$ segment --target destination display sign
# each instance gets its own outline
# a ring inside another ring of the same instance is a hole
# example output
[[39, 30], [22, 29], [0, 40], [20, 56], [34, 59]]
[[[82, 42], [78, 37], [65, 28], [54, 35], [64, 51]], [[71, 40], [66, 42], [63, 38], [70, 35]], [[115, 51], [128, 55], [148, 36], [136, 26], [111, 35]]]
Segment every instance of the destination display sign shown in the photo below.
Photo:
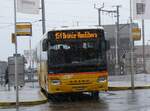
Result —
[[59, 31], [60, 32], [55, 32], [55, 34], [54, 35], [56, 40], [65, 39], [93, 39], [98, 37], [98, 34], [96, 32], [84, 31], [76, 31], [72, 32], [74, 31], [70, 32], [72, 31], [67, 32], [63, 32]]

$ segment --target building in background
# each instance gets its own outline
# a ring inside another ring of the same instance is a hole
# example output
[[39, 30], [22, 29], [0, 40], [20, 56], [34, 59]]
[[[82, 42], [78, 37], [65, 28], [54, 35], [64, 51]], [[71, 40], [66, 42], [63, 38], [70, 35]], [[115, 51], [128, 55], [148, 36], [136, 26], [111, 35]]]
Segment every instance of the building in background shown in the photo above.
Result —
[[[135, 66], [136, 70], [135, 68], [137, 74], [138, 73], [142, 73], [143, 71], [143, 46], [141, 45], [137, 45], [139, 46], [135, 46], [134, 51], [134, 52], [136, 56], [136, 60], [135, 64], [136, 62], [136, 68]], [[145, 53], [146, 67], [146, 72], [149, 73], [150, 73], [150, 44], [147, 44], [145, 47]]]
[[0, 61], [0, 85], [4, 85], [6, 80], [6, 74], [7, 66], [7, 62], [5, 61]]
[[[119, 70], [119, 74], [123, 74], [122, 75], [130, 73], [130, 53], [129, 55], [130, 51], [130, 24], [120, 24], [119, 26], [119, 30], [118, 47], [118, 58]], [[115, 75], [115, 71], [116, 51], [116, 38], [117, 32], [116, 34], [117, 26], [115, 25], [104, 25], [105, 35], [107, 39], [108, 41], [109, 39], [110, 45], [110, 51], [108, 53], [108, 62], [109, 74], [111, 75]], [[137, 25], [139, 24], [135, 24], [134, 22], [133, 26], [134, 28], [139, 26]]]

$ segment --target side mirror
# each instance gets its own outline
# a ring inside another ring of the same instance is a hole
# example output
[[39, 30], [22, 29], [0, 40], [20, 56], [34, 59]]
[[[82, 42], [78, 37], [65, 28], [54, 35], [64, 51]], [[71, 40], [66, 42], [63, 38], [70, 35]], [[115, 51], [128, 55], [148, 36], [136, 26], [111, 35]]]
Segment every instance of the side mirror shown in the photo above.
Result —
[[44, 39], [42, 43], [42, 49], [43, 51], [47, 51], [48, 49], [48, 40], [46, 39]]
[[110, 50], [110, 41], [109, 40], [105, 40], [105, 43], [106, 51]]

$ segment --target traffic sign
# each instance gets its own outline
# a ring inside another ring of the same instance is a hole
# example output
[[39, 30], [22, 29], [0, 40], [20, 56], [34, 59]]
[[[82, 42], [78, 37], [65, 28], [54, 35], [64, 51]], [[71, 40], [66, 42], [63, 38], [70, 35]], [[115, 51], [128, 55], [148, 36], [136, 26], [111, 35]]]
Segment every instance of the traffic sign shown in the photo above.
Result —
[[16, 37], [14, 33], [12, 33], [11, 38], [12, 43], [14, 43], [15, 45], [16, 41]]
[[132, 39], [135, 41], [141, 40], [141, 29], [139, 28], [132, 28]]
[[32, 24], [28, 22], [20, 22], [16, 24], [16, 36], [32, 36]]

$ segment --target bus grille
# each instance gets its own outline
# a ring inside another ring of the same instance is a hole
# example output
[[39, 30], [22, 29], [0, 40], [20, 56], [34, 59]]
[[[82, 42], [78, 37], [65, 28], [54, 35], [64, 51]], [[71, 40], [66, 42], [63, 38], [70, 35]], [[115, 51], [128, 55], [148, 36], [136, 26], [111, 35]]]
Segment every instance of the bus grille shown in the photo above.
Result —
[[77, 85], [86, 84], [90, 84], [93, 83], [89, 80], [70, 80], [68, 84], [69, 85]]

